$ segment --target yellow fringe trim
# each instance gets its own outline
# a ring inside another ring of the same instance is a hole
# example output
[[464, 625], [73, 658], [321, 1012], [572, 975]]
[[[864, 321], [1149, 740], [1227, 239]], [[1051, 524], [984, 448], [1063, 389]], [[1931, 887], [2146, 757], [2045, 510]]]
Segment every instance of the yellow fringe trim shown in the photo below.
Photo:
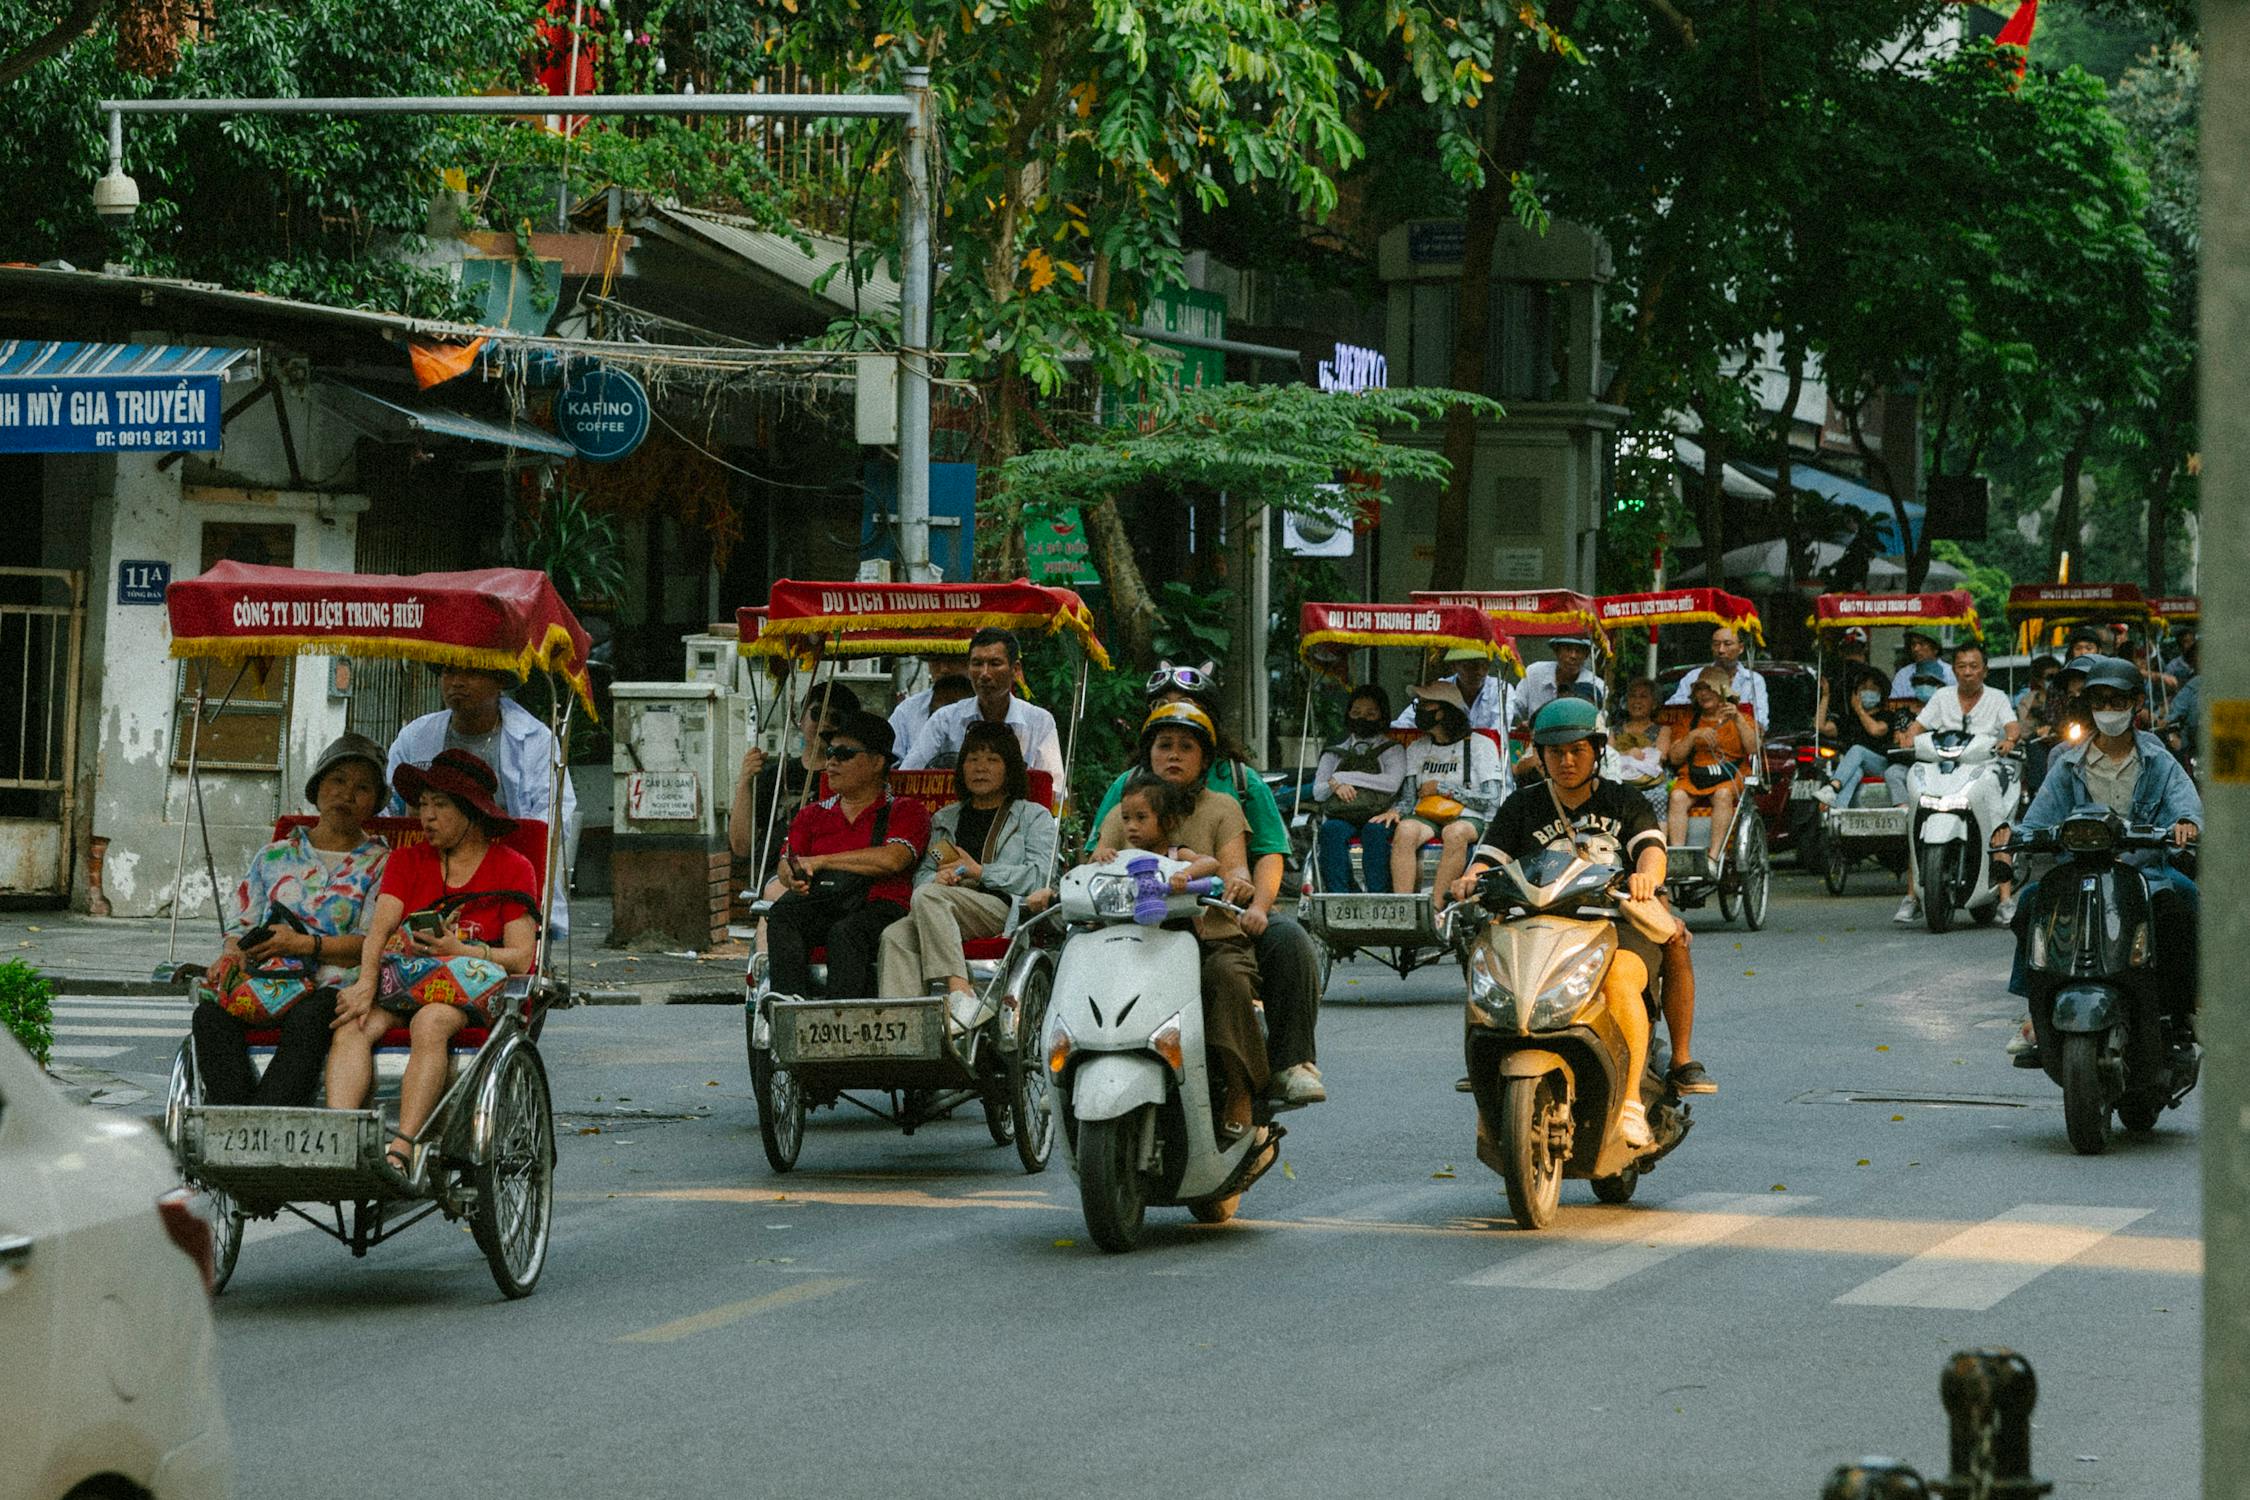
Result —
[[1930, 626], [1939, 627], [1964, 626], [1977, 635], [1982, 634], [1978, 616], [1973, 610], [1960, 616], [1904, 616], [1893, 618], [1876, 616], [1829, 619], [1809, 615], [1805, 624], [1818, 632], [1839, 631], [1850, 627], [1879, 628]]
[[840, 632], [856, 634], [886, 629], [968, 631], [990, 627], [1030, 633], [1069, 634], [1081, 647], [1091, 662], [1105, 671], [1113, 668], [1110, 659], [1095, 633], [1087, 612], [1059, 612], [1053, 615], [1034, 615], [1012, 612], [984, 612], [928, 611], [857, 614], [849, 616], [819, 615], [765, 621], [760, 638], [834, 635]]
[[1694, 611], [1641, 618], [1623, 618], [1605, 622], [1605, 628], [1614, 631], [1651, 626], [1662, 627], [1690, 623], [1704, 623], [1733, 628], [1762, 646], [1765, 642], [1760, 619], [1755, 615], [1731, 619], [1709, 611]]
[[514, 672], [525, 678], [541, 672], [567, 679], [590, 719], [599, 720], [586, 672], [566, 670], [575, 648], [568, 631], [558, 624], [550, 624], [544, 642], [517, 652], [456, 646], [438, 642], [378, 636], [314, 635], [237, 636], [174, 638], [168, 652], [173, 658], [235, 663], [287, 655], [336, 655], [415, 661], [438, 665]]

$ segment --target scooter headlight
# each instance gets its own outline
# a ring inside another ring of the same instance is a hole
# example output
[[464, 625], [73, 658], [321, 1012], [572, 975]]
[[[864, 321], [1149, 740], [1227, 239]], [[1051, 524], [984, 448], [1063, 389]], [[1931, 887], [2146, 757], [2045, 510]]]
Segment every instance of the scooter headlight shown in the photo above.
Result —
[[1131, 918], [1134, 914], [1137, 891], [1135, 881], [1125, 875], [1092, 876], [1087, 883], [1088, 898], [1096, 916], [1103, 919]]
[[1552, 983], [1539, 993], [1533, 1005], [1529, 1021], [1533, 1030], [1564, 1026], [1597, 991], [1614, 947], [1614, 940], [1605, 938], [1595, 942], [1563, 968]]
[[2129, 965], [2137, 967], [2146, 965], [2149, 959], [2151, 944], [2150, 925], [2145, 922], [2136, 924], [2127, 960]]
[[1473, 1004], [1497, 1019], [1513, 1021], [1517, 998], [1502, 980], [1497, 959], [1490, 948], [1480, 943], [1471, 949], [1468, 967], [1469, 995]]
[[1969, 810], [1970, 800], [1967, 794], [1951, 794], [1942, 796], [1924, 796], [1921, 800], [1921, 806], [1925, 811], [1938, 812], [1961, 812]]

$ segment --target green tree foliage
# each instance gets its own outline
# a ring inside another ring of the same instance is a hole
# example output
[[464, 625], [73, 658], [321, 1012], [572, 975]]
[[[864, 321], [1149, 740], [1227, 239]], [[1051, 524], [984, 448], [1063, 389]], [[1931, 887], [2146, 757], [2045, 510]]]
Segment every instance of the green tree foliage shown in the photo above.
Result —
[[127, 130], [126, 168], [139, 182], [143, 207], [115, 238], [92, 214], [89, 189], [106, 164], [105, 122], [93, 105], [101, 97], [453, 94], [491, 86], [519, 89], [529, 24], [527, 0], [302, 0], [289, 4], [238, 0], [225, 6], [210, 38], [184, 46], [176, 70], [160, 83], [125, 72], [102, 34], [33, 69], [3, 91], [12, 126], [0, 139], [0, 166], [19, 182], [51, 184], [51, 190], [13, 195], [0, 209], [0, 244], [11, 258], [66, 257], [84, 264], [115, 258], [137, 272], [199, 279], [286, 296], [442, 316], [465, 308], [452, 279], [404, 260], [424, 231], [442, 169], [468, 166], [489, 156], [487, 142], [516, 126], [465, 126], [417, 118], [360, 119], [209, 117], [135, 119]]

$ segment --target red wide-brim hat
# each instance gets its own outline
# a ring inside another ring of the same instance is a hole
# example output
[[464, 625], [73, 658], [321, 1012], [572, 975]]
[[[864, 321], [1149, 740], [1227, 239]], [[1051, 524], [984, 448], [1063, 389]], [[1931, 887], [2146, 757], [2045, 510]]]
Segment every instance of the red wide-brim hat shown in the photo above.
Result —
[[501, 808], [497, 800], [499, 785], [496, 773], [482, 758], [466, 750], [456, 748], [444, 750], [425, 767], [403, 762], [394, 774], [392, 785], [411, 809], [425, 789], [436, 790], [471, 808], [493, 824], [492, 835], [498, 837], [515, 829], [516, 821]]

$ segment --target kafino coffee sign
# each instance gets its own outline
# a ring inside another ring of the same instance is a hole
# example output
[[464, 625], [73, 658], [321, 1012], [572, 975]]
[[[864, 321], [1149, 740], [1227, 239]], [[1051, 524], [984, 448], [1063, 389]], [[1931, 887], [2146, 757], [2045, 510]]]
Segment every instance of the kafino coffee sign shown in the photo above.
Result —
[[587, 460], [604, 462], [622, 459], [634, 451], [647, 435], [651, 419], [650, 401], [644, 385], [627, 371], [598, 367], [583, 371], [568, 382], [556, 398], [555, 413], [557, 432]]

